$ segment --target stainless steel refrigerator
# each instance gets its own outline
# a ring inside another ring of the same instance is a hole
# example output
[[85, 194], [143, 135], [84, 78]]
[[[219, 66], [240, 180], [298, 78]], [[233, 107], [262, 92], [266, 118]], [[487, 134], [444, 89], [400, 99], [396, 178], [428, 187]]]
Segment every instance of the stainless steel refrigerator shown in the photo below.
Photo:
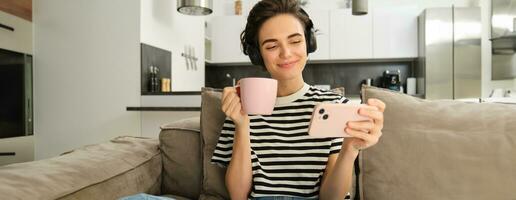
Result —
[[492, 50], [492, 80], [500, 80], [516, 78], [516, 0], [492, 0], [491, 32]]
[[480, 8], [462, 8], [452, 7], [450, 8], [431, 8], [425, 9], [418, 19], [419, 50], [418, 66], [416, 70], [417, 80], [417, 94], [424, 94], [426, 99], [450, 99], [477, 98], [481, 97], [481, 21]]

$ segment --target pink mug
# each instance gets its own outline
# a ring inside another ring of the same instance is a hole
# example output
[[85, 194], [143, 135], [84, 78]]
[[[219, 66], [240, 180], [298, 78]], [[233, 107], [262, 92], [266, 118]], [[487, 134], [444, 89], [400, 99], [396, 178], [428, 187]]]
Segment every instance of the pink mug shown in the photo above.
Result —
[[245, 113], [252, 115], [271, 115], [275, 105], [277, 93], [277, 80], [268, 78], [256, 78], [253, 77], [249, 78], [245, 78], [241, 79], [236, 87], [242, 102], [242, 107]]

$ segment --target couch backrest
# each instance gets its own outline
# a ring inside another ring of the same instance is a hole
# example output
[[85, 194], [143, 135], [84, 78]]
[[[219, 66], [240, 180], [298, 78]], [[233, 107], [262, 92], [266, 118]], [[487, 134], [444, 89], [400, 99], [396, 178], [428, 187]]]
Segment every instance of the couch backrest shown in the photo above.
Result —
[[202, 181], [202, 159], [201, 152], [200, 129], [200, 117], [194, 117], [171, 123], [161, 127], [162, 130], [159, 136], [160, 145], [159, 145], [162, 152], [163, 168], [162, 179], [162, 194], [170, 194], [182, 196], [191, 199], [198, 199], [200, 194]]
[[0, 167], [0, 199], [114, 199], [138, 193], [160, 194], [162, 166], [160, 152], [158, 148], [158, 140], [125, 136], [116, 138], [108, 142], [85, 146], [56, 157], [30, 162], [14, 164]]
[[382, 100], [386, 105], [383, 134], [378, 144], [361, 152], [359, 157], [360, 163], [360, 182], [361, 198], [366, 200], [375, 199], [448, 199], [516, 199], [516, 194], [514, 190], [516, 183], [516, 105], [508, 105], [484, 103], [469, 103], [447, 100], [436, 100], [432, 101], [420, 99], [400, 93], [373, 87], [364, 87], [362, 93], [365, 99], [374, 98]]

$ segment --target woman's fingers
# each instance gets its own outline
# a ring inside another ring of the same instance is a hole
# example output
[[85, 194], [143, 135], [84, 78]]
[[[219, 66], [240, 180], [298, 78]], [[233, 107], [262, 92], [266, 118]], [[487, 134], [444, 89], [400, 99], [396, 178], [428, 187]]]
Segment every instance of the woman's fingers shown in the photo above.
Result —
[[374, 123], [370, 121], [351, 121], [347, 123], [347, 127], [358, 130], [367, 130], [369, 131], [373, 129], [374, 127]]
[[368, 117], [376, 121], [379, 120], [383, 120], [383, 113], [376, 108], [377, 107], [367, 106], [369, 107], [360, 108], [358, 112], [360, 115]]
[[345, 128], [346, 133], [351, 136], [357, 138], [367, 141], [373, 141], [373, 136], [363, 131], [350, 128]]
[[386, 104], [382, 101], [378, 99], [374, 98], [370, 98], [369, 100], [368, 98], [367, 104], [371, 106], [377, 107], [378, 108], [380, 112], [384, 112], [385, 108], [386, 108]]
[[230, 103], [233, 97], [230, 96], [232, 96], [231, 94], [227, 94], [223, 100], [222, 101], [222, 108], [221, 106], [222, 111], [226, 113], [230, 106]]
[[234, 117], [236, 115], [234, 115], [236, 111], [240, 112], [240, 100], [237, 96], [233, 97], [229, 103], [229, 107], [228, 112], [229, 116], [230, 116]]
[[235, 94], [236, 96], [236, 91], [235, 87], [226, 87], [223, 89], [222, 98], [222, 102], [224, 102], [224, 100], [228, 97], [233, 96], [230, 94]]

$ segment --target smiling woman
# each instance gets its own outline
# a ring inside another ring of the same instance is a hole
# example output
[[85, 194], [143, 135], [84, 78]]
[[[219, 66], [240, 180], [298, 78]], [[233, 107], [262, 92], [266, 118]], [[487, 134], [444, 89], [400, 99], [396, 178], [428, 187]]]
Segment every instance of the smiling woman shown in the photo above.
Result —
[[307, 55], [305, 39], [303, 33], [304, 27], [296, 17], [286, 14], [282, 14], [271, 18], [265, 22], [260, 30], [259, 35], [260, 52], [261, 52], [266, 68], [274, 79], [282, 80], [284, 84], [293, 85], [299, 85], [295, 83], [303, 82], [301, 74], [307, 61]]
[[227, 116], [222, 128], [218, 143], [213, 153], [212, 162], [220, 166], [227, 167], [225, 181], [231, 199], [263, 199], [344, 199], [350, 190], [353, 165], [359, 150], [375, 145], [382, 133], [384, 104], [380, 100], [368, 102], [369, 106], [360, 109], [359, 114], [370, 117], [373, 121], [360, 121], [347, 123], [347, 131], [351, 138], [312, 138], [307, 133], [314, 106], [321, 102], [348, 103], [348, 99], [332, 91], [318, 89], [305, 83], [302, 74], [307, 62], [308, 54], [317, 50], [312, 21], [296, 0], [262, 0], [253, 7], [248, 16], [246, 26], [240, 37], [244, 54], [248, 55], [254, 65], [263, 67], [278, 82], [276, 104], [271, 115], [248, 115], [242, 111], [240, 97], [234, 87], [226, 87], [222, 95], [222, 110]]

